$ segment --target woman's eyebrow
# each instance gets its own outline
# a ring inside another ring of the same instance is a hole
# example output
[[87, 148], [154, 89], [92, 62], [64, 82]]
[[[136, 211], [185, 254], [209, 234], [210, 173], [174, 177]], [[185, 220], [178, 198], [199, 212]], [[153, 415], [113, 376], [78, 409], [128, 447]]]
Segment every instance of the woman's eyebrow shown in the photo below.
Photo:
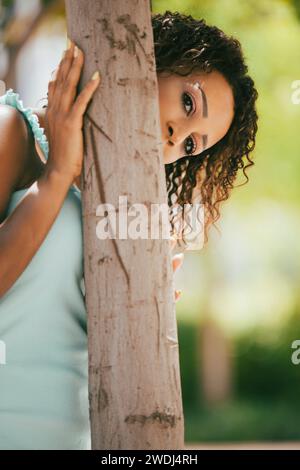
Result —
[[[206, 118], [208, 117], [208, 111], [207, 98], [205, 93], [198, 82], [197, 81], [197, 85], [201, 93], [202, 101], [202, 115], [205, 119]], [[202, 138], [203, 143], [203, 147], [202, 151], [204, 151], [206, 149], [207, 145], [208, 137], [207, 135], [203, 135]]]
[[[199, 90], [201, 94], [202, 102], [202, 116], [205, 118], [209, 117], [208, 116], [208, 108], [207, 99], [206, 95], [199, 82], [197, 80], [194, 84]], [[206, 134], [207, 135], [202, 135], [202, 147], [203, 145], [202, 151], [204, 151], [206, 149], [208, 140], [208, 135]]]
[[201, 93], [202, 99], [202, 103], [203, 117], [207, 118], [208, 116], [208, 111], [207, 98], [205, 93], [201, 87], [199, 83], [197, 83], [199, 89]]

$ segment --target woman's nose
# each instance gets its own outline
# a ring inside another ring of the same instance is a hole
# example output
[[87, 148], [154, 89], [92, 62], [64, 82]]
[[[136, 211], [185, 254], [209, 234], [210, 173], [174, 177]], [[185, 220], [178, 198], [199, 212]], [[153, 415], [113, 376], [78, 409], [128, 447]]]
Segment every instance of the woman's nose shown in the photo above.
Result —
[[169, 141], [172, 145], [177, 144], [181, 142], [188, 136], [186, 131], [183, 127], [179, 128], [180, 127], [173, 125], [175, 124], [169, 124], [168, 126], [169, 140], [168, 138]]
[[169, 138], [168, 139], [171, 144], [174, 145], [184, 142], [189, 136], [191, 134], [191, 130], [189, 125], [188, 124], [184, 122], [179, 125], [178, 124], [173, 122], [169, 122], [168, 125]]

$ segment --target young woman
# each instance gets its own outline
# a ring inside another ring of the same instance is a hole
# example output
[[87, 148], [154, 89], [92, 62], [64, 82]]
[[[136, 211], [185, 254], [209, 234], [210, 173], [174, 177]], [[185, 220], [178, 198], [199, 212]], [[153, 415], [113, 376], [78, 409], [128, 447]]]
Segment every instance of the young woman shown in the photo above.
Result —
[[[10, 90], [0, 98], [0, 339], [6, 346], [6, 364], [0, 366], [0, 449], [90, 449], [90, 438], [88, 403], [88, 369], [86, 315], [83, 287], [83, 260], [80, 183], [83, 157], [82, 121], [87, 106], [100, 83], [100, 79], [90, 80], [77, 97], [76, 90], [84, 60], [84, 54], [72, 42], [48, 87], [48, 107], [34, 110], [24, 107], [17, 94]], [[192, 192], [197, 186], [206, 209], [205, 230], [219, 217], [219, 203], [228, 198], [239, 169], [243, 170], [253, 163], [249, 156], [254, 147], [257, 124], [255, 105], [257, 94], [252, 80], [248, 75], [240, 44], [237, 40], [227, 36], [220, 30], [192, 17], [167, 11], [164, 15], [152, 15], [159, 94], [161, 131], [169, 205], [181, 205], [192, 202]]]

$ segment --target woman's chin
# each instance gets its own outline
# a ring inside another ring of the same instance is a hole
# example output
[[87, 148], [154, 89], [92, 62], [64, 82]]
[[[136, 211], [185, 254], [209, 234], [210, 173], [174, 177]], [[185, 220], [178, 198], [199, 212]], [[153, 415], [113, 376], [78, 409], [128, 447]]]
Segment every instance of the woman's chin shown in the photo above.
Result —
[[169, 156], [167, 156], [163, 154], [163, 162], [165, 165], [168, 164], [172, 163], [177, 160]]

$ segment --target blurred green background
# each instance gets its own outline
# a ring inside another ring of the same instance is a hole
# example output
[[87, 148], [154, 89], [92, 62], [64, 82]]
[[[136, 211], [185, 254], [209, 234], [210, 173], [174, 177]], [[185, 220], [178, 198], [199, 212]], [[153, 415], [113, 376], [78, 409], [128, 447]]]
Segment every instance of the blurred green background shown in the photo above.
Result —
[[[250, 74], [254, 79], [259, 93], [258, 105], [259, 125], [256, 148], [253, 157], [256, 164], [247, 171], [250, 180], [246, 185], [235, 189], [221, 209], [221, 219], [217, 224], [221, 233], [211, 229], [209, 244], [199, 251], [186, 253], [183, 266], [175, 276], [175, 287], [183, 290], [182, 298], [176, 305], [179, 341], [186, 442], [257, 441], [300, 440], [300, 365], [294, 365], [291, 360], [293, 340], [300, 339], [299, 317], [300, 313], [300, 183], [300, 105], [292, 102], [292, 83], [300, 79], [300, 0], [196, 0], [152, 0], [152, 12], [179, 11], [203, 19], [241, 40]], [[63, 1], [59, 0], [13, 0], [2, 0], [0, 4], [0, 30], [1, 38], [0, 61], [0, 75], [8, 87], [12, 87], [19, 92], [26, 106], [38, 106], [38, 100], [46, 95], [51, 72], [56, 68], [66, 44], [66, 32]], [[242, 175], [236, 184], [245, 182]]]
[[[300, 337], [300, 298], [299, 294], [300, 278], [300, 154], [300, 106], [292, 103], [292, 83], [300, 78], [300, 3], [280, 0], [202, 0], [198, 1], [154, 0], [152, 4], [154, 13], [173, 9], [205, 20], [239, 39], [242, 44], [250, 74], [255, 81], [259, 94], [258, 104], [259, 128], [254, 156], [255, 165], [247, 172], [250, 180], [245, 186], [234, 189], [230, 198], [223, 206], [221, 220], [217, 223], [222, 235], [212, 228], [210, 234], [211, 240], [201, 251], [186, 253], [183, 266], [176, 276], [176, 287], [183, 290], [182, 298], [177, 304], [177, 311], [186, 441], [271, 441], [298, 440], [300, 436], [300, 367], [291, 362], [291, 343]], [[240, 184], [245, 180], [242, 175], [236, 184]]]

